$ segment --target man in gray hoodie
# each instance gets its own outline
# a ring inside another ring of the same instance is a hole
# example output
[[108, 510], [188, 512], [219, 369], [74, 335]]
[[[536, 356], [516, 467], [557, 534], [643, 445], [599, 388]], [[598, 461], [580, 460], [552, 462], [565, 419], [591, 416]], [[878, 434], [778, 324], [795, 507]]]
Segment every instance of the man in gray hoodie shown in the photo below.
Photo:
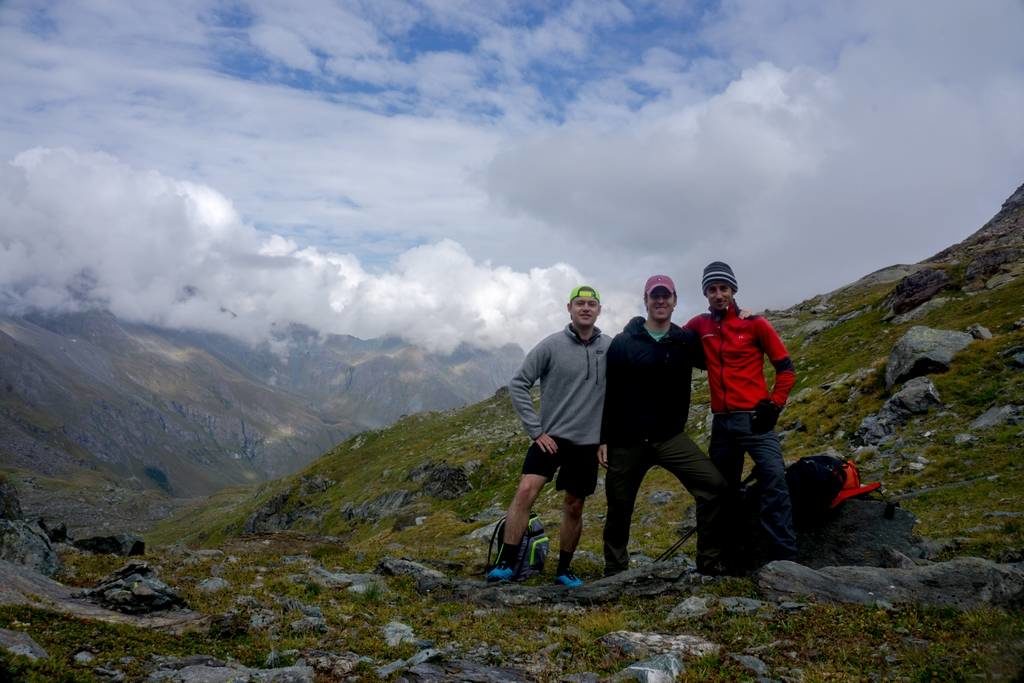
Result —
[[[488, 582], [507, 581], [513, 577], [517, 551], [528, 523], [530, 510], [545, 483], [554, 478], [557, 470], [556, 489], [565, 491], [555, 583], [576, 588], [583, 583], [569, 568], [582, 531], [582, 514], [585, 498], [593, 493], [596, 487], [598, 467], [597, 455], [605, 390], [605, 357], [610, 341], [595, 325], [601, 310], [599, 293], [593, 288], [582, 284], [571, 291], [567, 308], [571, 321], [564, 329], [545, 338], [530, 351], [509, 385], [511, 399], [527, 433], [533, 441], [526, 454], [518, 487], [507, 513], [502, 552], [496, 565], [487, 575]], [[539, 417], [534, 407], [529, 389], [540, 380], [541, 408]]]

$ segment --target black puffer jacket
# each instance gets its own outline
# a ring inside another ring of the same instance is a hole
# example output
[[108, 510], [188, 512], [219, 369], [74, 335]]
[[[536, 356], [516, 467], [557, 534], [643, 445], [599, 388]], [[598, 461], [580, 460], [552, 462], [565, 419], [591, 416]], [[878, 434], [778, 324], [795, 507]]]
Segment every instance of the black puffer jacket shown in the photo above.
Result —
[[607, 357], [606, 392], [602, 421], [601, 443], [617, 446], [629, 446], [646, 441], [661, 442], [684, 431], [690, 404], [692, 367], [704, 367], [703, 349], [695, 333], [672, 323], [668, 334], [656, 342], [644, 328], [644, 317], [636, 317], [612, 340]]

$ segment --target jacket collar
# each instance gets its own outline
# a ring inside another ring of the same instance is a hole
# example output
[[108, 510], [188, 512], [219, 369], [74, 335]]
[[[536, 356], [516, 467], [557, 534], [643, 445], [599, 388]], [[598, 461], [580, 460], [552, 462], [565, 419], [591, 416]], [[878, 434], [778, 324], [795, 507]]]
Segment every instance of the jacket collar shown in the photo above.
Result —
[[739, 311], [739, 307], [734, 299], [728, 308], [723, 314], [709, 307], [709, 311], [712, 318], [717, 321], [726, 320], [738, 317]]
[[580, 337], [577, 331], [573, 326], [572, 323], [568, 323], [564, 329], [564, 333], [574, 341], [582, 345], [588, 345], [594, 342], [602, 333], [599, 328], [595, 326], [592, 335], [589, 340], [585, 341]]

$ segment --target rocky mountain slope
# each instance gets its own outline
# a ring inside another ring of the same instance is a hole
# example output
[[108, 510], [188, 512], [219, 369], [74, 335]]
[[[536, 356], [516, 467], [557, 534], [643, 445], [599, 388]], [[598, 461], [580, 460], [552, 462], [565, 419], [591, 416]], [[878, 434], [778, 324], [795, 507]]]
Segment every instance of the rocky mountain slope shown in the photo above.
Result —
[[[467, 408], [406, 416], [391, 426], [354, 435], [296, 474], [251, 488], [226, 490], [149, 533], [148, 569], [121, 566], [123, 558], [87, 555], [62, 547], [60, 582], [88, 588], [106, 604], [127, 599], [126, 576], [148, 587], [142, 597], [172, 589], [204, 625], [184, 636], [106, 622], [113, 616], [82, 623], [62, 601], [47, 607], [26, 588], [0, 607], [0, 623], [24, 649], [26, 636], [48, 656], [32, 661], [0, 653], [0, 667], [23, 676], [102, 675], [155, 680], [204, 680], [200, 676], [247, 677], [251, 680], [567, 681], [618, 680], [1018, 680], [1024, 670], [1024, 474], [1019, 455], [1024, 436], [1024, 286], [1020, 257], [1008, 256], [1024, 237], [1023, 189], [979, 233], [928, 261], [883, 269], [843, 288], [769, 315], [783, 333], [798, 369], [798, 384], [780, 422], [787, 459], [828, 451], [856, 460], [865, 480], [883, 481], [881, 501], [850, 501], [801, 540], [801, 563], [772, 563], [748, 578], [701, 578], [692, 567], [692, 540], [671, 563], [651, 563], [693, 520], [693, 500], [660, 469], [648, 475], [638, 500], [631, 540], [633, 570], [603, 580], [600, 531], [606, 509], [600, 490], [585, 507], [583, 537], [574, 567], [588, 583], [581, 592], [552, 587], [549, 572], [522, 585], [488, 588], [481, 579], [491, 528], [512, 495], [526, 442], [504, 391]], [[690, 428], [700, 440], [707, 437], [706, 382], [697, 376]], [[548, 487], [535, 507], [555, 540], [562, 497]], [[67, 600], [67, 590], [37, 580], [38, 589]]]
[[426, 409], [444, 409], [478, 400], [506, 382], [523, 356], [517, 346], [489, 352], [463, 348], [448, 356], [427, 353], [397, 339], [370, 340], [333, 336], [321, 339], [310, 330], [290, 329], [271, 344], [253, 347], [223, 336], [162, 329], [119, 321], [108, 313], [97, 311], [77, 314], [0, 318], [0, 465], [35, 474], [25, 504], [45, 503], [60, 488], [113, 488], [113, 497], [131, 498], [128, 492], [147, 490], [176, 497], [204, 495], [228, 485], [248, 484], [292, 473], [350, 434], [389, 423], [402, 415]]

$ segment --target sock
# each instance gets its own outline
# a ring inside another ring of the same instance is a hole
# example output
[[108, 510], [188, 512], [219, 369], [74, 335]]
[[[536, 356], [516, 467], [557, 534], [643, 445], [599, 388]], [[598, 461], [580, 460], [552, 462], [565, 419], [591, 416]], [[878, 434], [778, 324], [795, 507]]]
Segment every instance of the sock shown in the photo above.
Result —
[[559, 560], [556, 572], [556, 576], [559, 576], [568, 572], [574, 553], [566, 551], [559, 551]]
[[505, 543], [503, 545], [502, 550], [497, 563], [510, 567], [514, 567], [518, 559], [519, 546], [522, 539], [513, 544]]

